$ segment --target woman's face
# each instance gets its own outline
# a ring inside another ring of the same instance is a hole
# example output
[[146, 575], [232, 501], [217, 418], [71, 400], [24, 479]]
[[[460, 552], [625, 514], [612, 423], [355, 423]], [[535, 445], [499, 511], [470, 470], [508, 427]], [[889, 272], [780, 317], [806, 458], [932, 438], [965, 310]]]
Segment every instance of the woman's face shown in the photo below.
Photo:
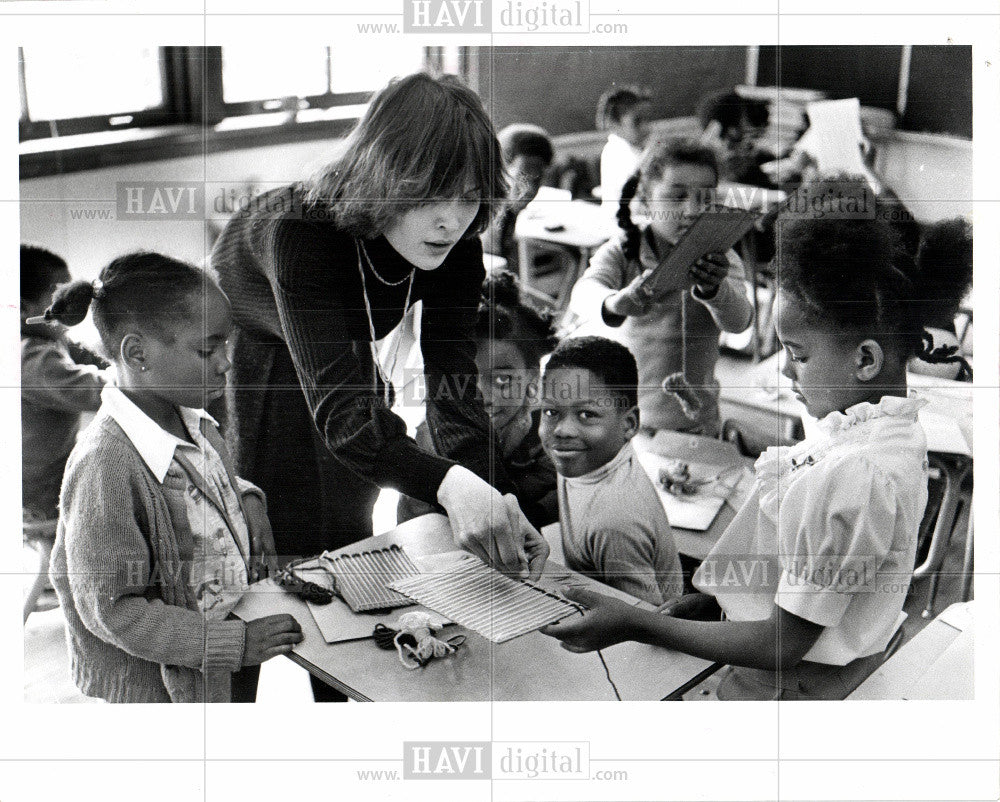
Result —
[[391, 246], [410, 263], [421, 270], [434, 270], [442, 264], [451, 250], [468, 228], [477, 215], [480, 205], [479, 193], [474, 190], [466, 193], [464, 197], [446, 200], [434, 200], [406, 212], [393, 220], [384, 233]]

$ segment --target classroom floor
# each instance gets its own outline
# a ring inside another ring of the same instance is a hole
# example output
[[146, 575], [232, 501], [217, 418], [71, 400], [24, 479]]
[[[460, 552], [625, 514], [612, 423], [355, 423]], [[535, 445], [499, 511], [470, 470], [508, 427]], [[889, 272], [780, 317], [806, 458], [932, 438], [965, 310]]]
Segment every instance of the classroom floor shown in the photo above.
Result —
[[[64, 639], [62, 612], [57, 606], [35, 612], [29, 617], [24, 630], [24, 700], [33, 703], [100, 703], [82, 695], [74, 686], [69, 674], [69, 662]], [[258, 702], [262, 704], [310, 704], [313, 700], [307, 673], [288, 659], [276, 658], [262, 665]], [[934, 610], [935, 616], [953, 603], [961, 600], [961, 572], [968, 517], [968, 494], [954, 529], [955, 535], [944, 560]], [[921, 616], [928, 596], [930, 579], [923, 579], [912, 584], [904, 610], [908, 616], [904, 628], [906, 639], [911, 638], [931, 621]], [[375, 531], [384, 531], [394, 525], [395, 494], [386, 492], [377, 505], [375, 512]], [[723, 355], [717, 370], [720, 381], [737, 382], [748, 361]], [[696, 701], [713, 700], [718, 677], [711, 677], [685, 695], [685, 700]], [[25, 545], [23, 552], [24, 587], [26, 593], [37, 565], [37, 553]]]

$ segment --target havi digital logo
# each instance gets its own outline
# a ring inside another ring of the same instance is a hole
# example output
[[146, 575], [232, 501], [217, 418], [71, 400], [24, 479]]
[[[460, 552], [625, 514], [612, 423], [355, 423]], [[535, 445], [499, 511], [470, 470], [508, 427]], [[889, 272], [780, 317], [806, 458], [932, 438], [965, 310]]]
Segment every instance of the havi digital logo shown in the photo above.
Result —
[[492, 13], [491, 0], [404, 0], [404, 33], [440, 32], [449, 33], [489, 33], [492, 29]]
[[433, 742], [404, 742], [404, 779], [490, 779], [492, 770], [490, 742]]

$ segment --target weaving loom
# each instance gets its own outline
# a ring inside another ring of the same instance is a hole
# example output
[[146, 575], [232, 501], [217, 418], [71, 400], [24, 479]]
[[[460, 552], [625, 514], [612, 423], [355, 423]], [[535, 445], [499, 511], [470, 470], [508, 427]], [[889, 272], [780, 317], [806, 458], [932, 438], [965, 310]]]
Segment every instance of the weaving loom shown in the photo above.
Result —
[[580, 606], [524, 580], [510, 578], [489, 567], [473, 556], [465, 553], [454, 553], [454, 562], [447, 569], [420, 574], [390, 582], [391, 587], [432, 610], [496, 643], [502, 643], [582, 611]]
[[355, 613], [376, 610], [382, 610], [413, 605], [412, 600], [388, 588], [390, 582], [419, 574], [418, 569], [398, 544], [389, 547], [350, 554], [331, 556], [324, 552], [320, 557], [320, 563], [333, 575], [337, 592]]

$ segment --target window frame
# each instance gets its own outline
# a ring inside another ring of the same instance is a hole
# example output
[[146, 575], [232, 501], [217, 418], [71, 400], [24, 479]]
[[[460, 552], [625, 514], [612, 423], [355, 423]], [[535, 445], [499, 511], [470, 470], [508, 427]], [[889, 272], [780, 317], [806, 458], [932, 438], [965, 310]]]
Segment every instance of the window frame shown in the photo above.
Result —
[[163, 102], [155, 107], [143, 110], [123, 110], [108, 114], [78, 117], [34, 120], [30, 116], [30, 99], [27, 94], [26, 72], [31, 66], [25, 62], [22, 46], [18, 48], [19, 66], [18, 72], [20, 103], [19, 128], [19, 141], [60, 138], [73, 135], [162, 126], [189, 121], [183, 90], [188, 78], [181, 53], [185, 48], [162, 46], [157, 48], [159, 59]]
[[[204, 119], [207, 124], [214, 124], [226, 119], [252, 115], [283, 113], [294, 113], [308, 109], [323, 110], [343, 106], [360, 105], [368, 103], [380, 86], [368, 91], [344, 93], [327, 92], [320, 95], [276, 97], [270, 97], [246, 101], [228, 102], [224, 101], [223, 65], [223, 46], [203, 47], [204, 57], [200, 66], [203, 73], [198, 91], [200, 103], [204, 111]], [[427, 47], [423, 48], [422, 69], [433, 68], [433, 59]], [[290, 108], [289, 99], [298, 100]], [[328, 82], [329, 78], [329, 64], [328, 60]], [[192, 86], [192, 94], [196, 88]]]

